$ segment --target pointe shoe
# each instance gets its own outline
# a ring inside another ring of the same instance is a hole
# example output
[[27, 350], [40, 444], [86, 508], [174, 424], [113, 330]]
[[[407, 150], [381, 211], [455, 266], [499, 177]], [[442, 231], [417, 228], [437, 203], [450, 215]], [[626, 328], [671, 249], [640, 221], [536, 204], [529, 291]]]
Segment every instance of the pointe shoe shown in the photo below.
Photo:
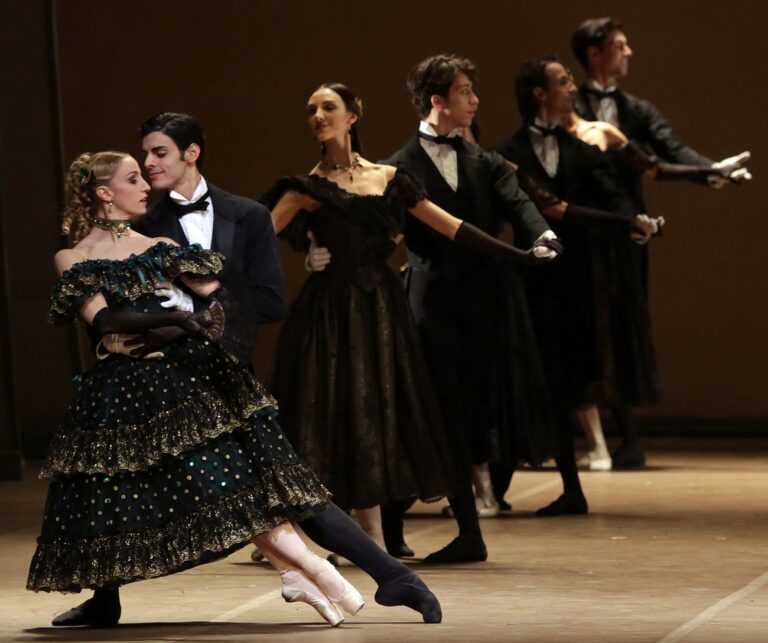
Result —
[[52, 622], [52, 625], [57, 627], [64, 626], [82, 626], [105, 627], [117, 625], [121, 615], [121, 605], [118, 597], [114, 601], [102, 602], [98, 602], [92, 598], [79, 605], [55, 617]]
[[[341, 607], [344, 611], [351, 615], [357, 614], [364, 606], [365, 602], [362, 596], [336, 569], [333, 565], [326, 560], [320, 559], [324, 569], [313, 575], [314, 582], [323, 590], [333, 604]], [[332, 584], [336, 585], [340, 582], [343, 588], [341, 596], [334, 596], [333, 593], [325, 590]]]
[[578, 467], [592, 471], [610, 471], [612, 468], [612, 460], [610, 455], [606, 449], [594, 449], [577, 460], [577, 465]]
[[477, 495], [475, 499], [478, 518], [490, 518], [497, 517], [500, 512], [499, 504], [493, 496], [485, 496]]
[[321, 590], [318, 586], [299, 571], [291, 570], [292, 571], [281, 572], [282, 586], [281, 594], [286, 602], [303, 602], [314, 608], [331, 626], [336, 627], [344, 621], [344, 616], [339, 610]]
[[404, 575], [390, 580], [380, 585], [375, 595], [375, 601], [379, 604], [385, 606], [406, 606], [420, 613], [425, 623], [440, 623], [442, 619], [442, 613], [440, 603], [436, 597], [415, 573], [407, 571]]
[[475, 465], [473, 471], [473, 484], [475, 491], [475, 501], [477, 514], [479, 518], [490, 518], [498, 516], [500, 510], [499, 505], [494, 496], [493, 487], [488, 464], [485, 463], [480, 465]]

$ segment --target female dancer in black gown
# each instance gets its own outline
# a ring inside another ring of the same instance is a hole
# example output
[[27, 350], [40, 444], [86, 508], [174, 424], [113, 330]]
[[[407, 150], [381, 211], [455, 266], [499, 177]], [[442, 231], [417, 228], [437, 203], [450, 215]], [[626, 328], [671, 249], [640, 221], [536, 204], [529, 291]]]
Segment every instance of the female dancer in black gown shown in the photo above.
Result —
[[[110, 625], [120, 620], [119, 585], [165, 575], [217, 559], [254, 540], [282, 576], [284, 599], [310, 603], [334, 626], [343, 620], [337, 605], [354, 614], [363, 606], [362, 597], [325, 561], [308, 551], [289, 523], [320, 517], [309, 530], [326, 547], [335, 537], [323, 535], [330, 525], [339, 538], [346, 538], [359, 559], [372, 560], [366, 570], [380, 583], [375, 600], [386, 605], [404, 604], [421, 612], [428, 623], [440, 621], [440, 604], [417, 576], [376, 548], [329, 500], [329, 493], [295, 454], [276, 421], [276, 403], [258, 382], [212, 341], [207, 326], [221, 330], [221, 315], [164, 310], [154, 292], [157, 284], [179, 278], [200, 295], [216, 297], [222, 256], [195, 246], [180, 248], [167, 239], [149, 239], [130, 230], [130, 218], [145, 213], [148, 188], [134, 159], [122, 153], [106, 152], [78, 157], [68, 175], [69, 202], [62, 227], [71, 233], [76, 246], [58, 253], [55, 262], [61, 277], [53, 290], [50, 320], [54, 323], [70, 323], [78, 314], [107, 345], [102, 360], [75, 380], [75, 397], [51, 444], [41, 476], [51, 479], [43, 524], [26, 586], [33, 591], [77, 591], [95, 589], [93, 598], [54, 619], [54, 625]], [[136, 349], [109, 344], [110, 333], [143, 333], [144, 344]]]
[[449, 454], [437, 405], [418, 343], [417, 334], [400, 279], [386, 264], [402, 231], [406, 210], [443, 235], [480, 251], [515, 261], [536, 261], [534, 250], [522, 251], [495, 240], [432, 204], [408, 174], [389, 166], [373, 164], [362, 158], [356, 123], [362, 114], [360, 102], [344, 84], [323, 84], [308, 101], [309, 124], [324, 153], [309, 175], [282, 178], [263, 199], [271, 206], [275, 230], [298, 250], [307, 251], [310, 234], [334, 256], [326, 270], [311, 274], [291, 308], [281, 336], [272, 387], [281, 404], [281, 423], [289, 437], [341, 506], [355, 509], [370, 534], [380, 532], [379, 505], [416, 497], [429, 501], [451, 493], [451, 484], [445, 464]]

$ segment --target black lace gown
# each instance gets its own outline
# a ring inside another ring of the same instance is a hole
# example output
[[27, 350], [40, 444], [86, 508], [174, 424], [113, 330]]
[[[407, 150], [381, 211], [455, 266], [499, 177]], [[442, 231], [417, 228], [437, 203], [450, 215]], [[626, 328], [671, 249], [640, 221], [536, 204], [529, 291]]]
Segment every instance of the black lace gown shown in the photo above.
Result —
[[310, 275], [292, 306], [282, 330], [271, 388], [281, 407], [281, 424], [299, 453], [334, 495], [334, 502], [345, 508], [363, 508], [416, 497], [428, 502], [449, 494], [452, 489], [450, 458], [444, 428], [401, 279], [385, 264], [395, 247], [392, 238], [401, 233], [407, 209], [425, 196], [409, 176], [399, 170], [380, 196], [357, 196], [318, 175], [283, 177], [262, 199], [272, 206], [286, 190], [296, 190], [318, 200], [322, 207], [310, 213], [301, 212], [281, 234], [296, 250], [308, 250], [307, 231], [313, 231], [319, 245], [328, 247], [333, 257], [326, 270]]
[[[50, 480], [41, 533], [31, 565], [26, 588], [36, 591], [74, 591], [118, 586], [128, 582], [166, 575], [220, 558], [251, 541], [252, 537], [288, 520], [300, 520], [326, 508], [330, 495], [310, 470], [300, 462], [276, 421], [276, 402], [246, 369], [214, 343], [189, 336], [166, 347], [162, 359], [139, 359], [114, 353], [73, 380], [73, 400], [51, 443], [41, 476]], [[169, 281], [179, 275], [214, 276], [222, 267], [221, 255], [192, 246], [180, 248], [160, 242], [142, 254], [123, 260], [88, 260], [77, 264], [65, 273], [53, 289], [50, 321], [59, 324], [72, 322], [84, 300], [100, 292], [111, 307], [125, 307], [140, 312], [163, 312], [153, 291], [157, 281]]]

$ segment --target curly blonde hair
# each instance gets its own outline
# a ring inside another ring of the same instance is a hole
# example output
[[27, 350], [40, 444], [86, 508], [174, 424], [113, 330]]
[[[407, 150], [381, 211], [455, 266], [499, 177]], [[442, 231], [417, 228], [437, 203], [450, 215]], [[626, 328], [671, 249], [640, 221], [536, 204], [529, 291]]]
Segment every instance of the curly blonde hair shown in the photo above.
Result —
[[78, 156], [71, 164], [65, 178], [66, 200], [61, 229], [63, 234], [68, 234], [72, 244], [76, 244], [90, 232], [101, 202], [95, 192], [97, 187], [107, 184], [115, 175], [120, 165], [129, 155], [123, 152], [111, 151], [103, 151], [94, 154], [84, 153]]

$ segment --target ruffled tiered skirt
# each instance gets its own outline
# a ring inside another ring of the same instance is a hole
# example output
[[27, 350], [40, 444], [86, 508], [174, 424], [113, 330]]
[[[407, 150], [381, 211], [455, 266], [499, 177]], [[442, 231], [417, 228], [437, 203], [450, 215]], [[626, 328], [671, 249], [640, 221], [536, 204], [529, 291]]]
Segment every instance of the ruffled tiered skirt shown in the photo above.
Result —
[[253, 537], [287, 520], [298, 521], [324, 509], [330, 496], [311, 470], [300, 462], [277, 422], [275, 402], [250, 374], [215, 344], [192, 338], [175, 343], [161, 360], [141, 360], [115, 354], [74, 380], [75, 397], [52, 442], [40, 477], [51, 479], [41, 531], [26, 587], [35, 591], [79, 591], [84, 588], [115, 587], [132, 581], [162, 576], [218, 559], [247, 544]]

